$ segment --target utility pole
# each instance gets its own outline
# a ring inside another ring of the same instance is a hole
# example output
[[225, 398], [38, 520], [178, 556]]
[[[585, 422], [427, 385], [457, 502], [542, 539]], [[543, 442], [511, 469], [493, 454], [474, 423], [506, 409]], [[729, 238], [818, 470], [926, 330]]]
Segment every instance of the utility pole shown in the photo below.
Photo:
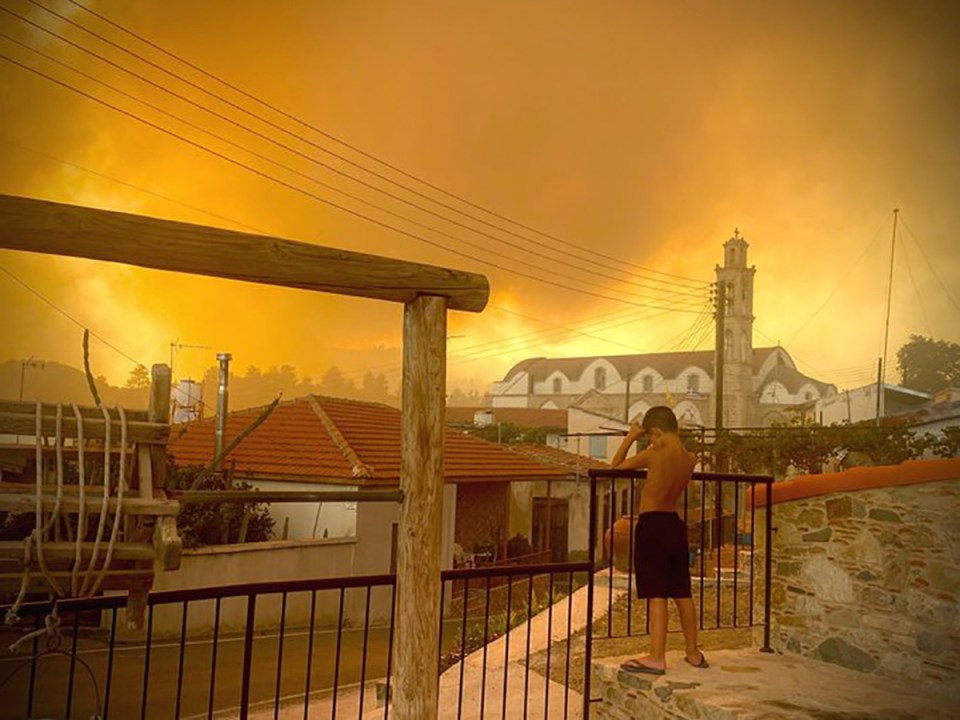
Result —
[[725, 341], [725, 325], [724, 321], [726, 305], [726, 282], [718, 281], [716, 288], [716, 310], [715, 314], [716, 326], [715, 351], [715, 379], [714, 384], [715, 406], [715, 432], [718, 436], [723, 428], [724, 371]]
[[[878, 382], [878, 389], [882, 390], [887, 368], [887, 356], [890, 320], [894, 266], [895, 247], [899, 208], [894, 208], [894, 214], [891, 245], [890, 263], [889, 270], [887, 301], [884, 334], [883, 353], [881, 360], [880, 378]], [[878, 397], [877, 414], [877, 424], [880, 425], [880, 419], [885, 413], [884, 393], [880, 392]]]
[[19, 402], [23, 400], [23, 395], [25, 376], [25, 371], [26, 367], [37, 368], [37, 367], [42, 368], [46, 365], [43, 361], [36, 360], [32, 354], [28, 359], [21, 360], [21, 368], [19, 388], [18, 398]]
[[624, 423], [629, 425], [630, 421], [629, 412], [631, 398], [630, 394], [631, 376], [632, 370], [628, 365], [626, 375], [626, 383], [624, 409]]
[[876, 391], [877, 389], [876, 410], [876, 426], [880, 427], [884, 409], [884, 404], [883, 400], [884, 394], [884, 380], [883, 376], [884, 368], [884, 358], [878, 358], [877, 382]]

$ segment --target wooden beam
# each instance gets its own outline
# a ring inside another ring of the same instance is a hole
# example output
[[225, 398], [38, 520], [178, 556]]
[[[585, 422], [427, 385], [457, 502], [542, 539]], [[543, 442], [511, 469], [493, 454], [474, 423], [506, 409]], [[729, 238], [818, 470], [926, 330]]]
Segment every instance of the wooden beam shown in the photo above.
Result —
[[178, 531], [175, 517], [163, 517], [157, 522], [154, 537], [154, 548], [156, 559], [160, 567], [167, 571], [177, 570], [180, 566], [183, 547], [183, 543]]
[[[181, 509], [181, 505], [177, 500], [154, 499], [145, 499], [127, 496], [123, 501], [123, 512], [128, 515], [167, 516], [177, 516]], [[14, 489], [8, 484], [0, 489], [0, 511], [16, 513], [34, 513], [36, 505], [36, 496], [34, 491], [24, 484]], [[84, 505], [88, 514], [100, 512], [102, 505], [102, 488], [91, 488], [87, 487]], [[80, 502], [75, 490], [71, 495], [65, 487], [60, 506], [61, 513], [71, 513], [75, 514], [79, 512]], [[56, 504], [56, 496], [50, 486], [45, 486], [48, 490], [41, 496], [44, 512], [52, 512]], [[112, 514], [115, 510], [117, 501], [112, 495], [108, 500], [108, 512]]]
[[451, 309], [481, 312], [488, 300], [489, 284], [482, 275], [271, 237], [0, 194], [0, 248], [103, 260], [152, 268], [406, 303], [423, 294], [443, 296]]
[[[153, 583], [154, 573], [151, 569], [134, 569], [112, 570], [106, 575], [100, 589], [104, 591], [111, 590], [118, 590], [149, 589]], [[22, 582], [22, 572], [18, 570], [14, 572], [6, 572], [0, 571], [0, 592], [18, 592]], [[43, 575], [38, 572], [31, 575], [28, 587], [28, 592], [49, 592], [49, 587]], [[72, 575], [70, 570], [56, 571], [50, 573], [54, 578], [64, 581], [68, 586]]]
[[438, 686], [437, 677], [440, 623], [440, 587], [445, 395], [446, 305], [442, 297], [423, 296], [405, 304], [403, 329], [404, 347], [402, 397], [401, 488], [404, 493], [399, 519], [398, 536], [394, 666], [398, 675], [394, 690], [393, 715], [399, 720], [436, 720], [438, 711]]
[[360, 490], [343, 491], [273, 491], [269, 490], [235, 491], [220, 490], [200, 491], [167, 490], [167, 494], [183, 505], [200, 504], [220, 504], [228, 502], [257, 503], [303, 503], [328, 502], [402, 502], [403, 495], [402, 491], [391, 489], [369, 490]]
[[[35, 401], [0, 400], [0, 412], [7, 413], [18, 413], [34, 416], [36, 405]], [[102, 410], [98, 407], [86, 406], [78, 406], [81, 416], [86, 419], [103, 420]], [[125, 408], [125, 413], [128, 421], [137, 421], [144, 422], [148, 420], [147, 410], [131, 410]], [[57, 405], [53, 403], [42, 403], [42, 414], [51, 416], [55, 418]], [[68, 414], [72, 417], [71, 407], [69, 403], [61, 403], [64, 408], [65, 418]], [[118, 420], [116, 408], [108, 407], [108, 411], [113, 419]]]
[[[165, 424], [136, 421], [130, 421], [128, 425], [128, 443], [166, 444], [170, 427]], [[33, 436], [36, 428], [35, 416], [31, 414], [0, 412], [0, 434], [25, 435]], [[105, 437], [105, 422], [101, 415], [101, 419], [87, 419], [83, 421], [85, 439], [101, 439]], [[72, 414], [63, 416], [62, 431], [65, 437], [76, 438], [78, 424]], [[42, 421], [42, 431], [44, 435], [54, 437], [56, 430], [56, 420], [54, 416], [43, 416]], [[120, 421], [114, 418], [111, 422], [112, 436], [119, 444]]]
[[[132, 560], [153, 561], [155, 557], [155, 551], [153, 546], [148, 544], [129, 542], [118, 542], [114, 544], [113, 560]], [[43, 552], [45, 560], [49, 562], [62, 561], [72, 563], [75, 557], [76, 547], [74, 542], [43, 542]], [[24, 541], [0, 541], [0, 558], [12, 558], [22, 560], [24, 552]], [[81, 554], [84, 559], [88, 559], [92, 554], [95, 543], [91, 542], [83, 542], [81, 546]], [[105, 543], [100, 543], [98, 563], [102, 563], [105, 557]]]

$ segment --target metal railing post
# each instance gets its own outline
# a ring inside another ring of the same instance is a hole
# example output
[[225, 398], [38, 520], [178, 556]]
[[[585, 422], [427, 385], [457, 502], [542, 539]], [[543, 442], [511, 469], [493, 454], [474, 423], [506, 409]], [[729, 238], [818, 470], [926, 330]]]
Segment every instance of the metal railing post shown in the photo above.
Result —
[[[594, 573], [596, 562], [596, 542], [597, 524], [596, 491], [596, 477], [590, 476], [590, 494], [589, 549], [588, 553], [590, 569], [588, 571], [585, 640], [583, 718], [590, 718], [592, 661], [593, 615], [594, 580]], [[572, 594], [569, 599], [568, 612], [572, 612]], [[613, 547], [611, 527], [611, 552]], [[570, 639], [568, 635], [568, 646]]]
[[250, 681], [252, 665], [253, 643], [255, 628], [256, 594], [248, 594], [247, 613], [245, 630], [241, 684], [241, 694], [239, 714], [240, 720], [247, 720], [248, 714], [250, 691]]
[[765, 529], [765, 576], [764, 599], [764, 639], [761, 652], [773, 653], [770, 643], [771, 615], [771, 583], [772, 561], [772, 493], [773, 483], [772, 478], [766, 484], [766, 506]]

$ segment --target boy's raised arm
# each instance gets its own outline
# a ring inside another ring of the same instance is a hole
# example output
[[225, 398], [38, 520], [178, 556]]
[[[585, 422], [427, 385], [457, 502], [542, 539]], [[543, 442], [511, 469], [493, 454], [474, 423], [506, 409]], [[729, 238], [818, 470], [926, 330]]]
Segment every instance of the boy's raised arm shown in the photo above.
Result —
[[637, 422], [633, 422], [627, 434], [624, 438], [611, 461], [611, 465], [615, 468], [624, 469], [629, 469], [646, 467], [647, 463], [647, 451], [645, 450], [626, 460], [626, 456], [637, 439], [644, 434], [644, 430]]
[[649, 461], [649, 457], [652, 451], [649, 447], [642, 451], [614, 465], [615, 468], [620, 469], [636, 469], [648, 467]]

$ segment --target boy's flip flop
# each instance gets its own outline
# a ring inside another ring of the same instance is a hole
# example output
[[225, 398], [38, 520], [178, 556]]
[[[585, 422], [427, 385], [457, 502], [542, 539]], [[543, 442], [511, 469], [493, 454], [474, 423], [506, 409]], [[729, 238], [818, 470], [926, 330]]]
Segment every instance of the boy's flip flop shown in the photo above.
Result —
[[621, 664], [620, 667], [624, 671], [632, 673], [645, 673], [660, 676], [665, 675], [665, 670], [663, 669], [647, 665], [635, 659], [631, 659]]
[[699, 651], [700, 658], [698, 663], [691, 663], [685, 655], [683, 660], [693, 667], [700, 669], [705, 669], [710, 667], [702, 651]]

